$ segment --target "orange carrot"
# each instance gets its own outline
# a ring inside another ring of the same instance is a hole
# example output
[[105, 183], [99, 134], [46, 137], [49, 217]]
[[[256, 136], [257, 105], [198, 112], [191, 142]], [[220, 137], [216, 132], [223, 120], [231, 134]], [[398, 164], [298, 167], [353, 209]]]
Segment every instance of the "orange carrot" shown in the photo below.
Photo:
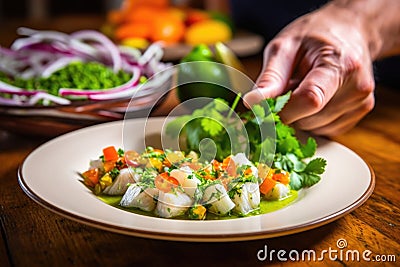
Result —
[[288, 172], [279, 172], [281, 173], [277, 173], [273, 174], [272, 179], [286, 185], [289, 184], [290, 181], [289, 174]]
[[114, 146], [110, 146], [103, 149], [104, 160], [107, 161], [117, 161], [119, 157], [118, 153]]
[[260, 192], [265, 195], [266, 194], [271, 190], [273, 189], [277, 182], [275, 180], [268, 178], [266, 178], [259, 187], [260, 188]]

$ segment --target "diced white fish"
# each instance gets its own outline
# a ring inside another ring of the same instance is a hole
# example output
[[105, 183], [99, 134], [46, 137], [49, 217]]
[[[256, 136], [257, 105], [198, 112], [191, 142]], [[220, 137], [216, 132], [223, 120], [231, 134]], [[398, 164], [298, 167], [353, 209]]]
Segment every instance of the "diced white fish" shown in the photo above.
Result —
[[216, 183], [209, 186], [204, 190], [202, 201], [205, 204], [210, 204], [210, 206], [209, 211], [215, 214], [220, 215], [224, 215], [226, 214], [235, 207], [235, 204], [229, 197], [226, 190], [222, 184], [220, 184]]
[[128, 187], [129, 184], [135, 183], [135, 181], [131, 172], [128, 168], [123, 168], [125, 169], [121, 169], [119, 174], [114, 180], [112, 184], [104, 189], [103, 193], [109, 195], [123, 195], [126, 191]]
[[263, 197], [269, 200], [277, 200], [285, 198], [289, 195], [290, 189], [288, 185], [285, 185], [281, 183], [278, 183]]
[[155, 209], [157, 202], [155, 199], [158, 197], [159, 190], [155, 188], [148, 188], [144, 189], [144, 187], [136, 183], [130, 185], [120, 201], [120, 205], [124, 207], [133, 207], [138, 208], [145, 211], [152, 211]]
[[188, 194], [192, 199], [194, 196], [198, 186], [201, 182], [198, 178], [194, 176], [192, 170], [188, 167], [183, 167], [179, 169], [175, 169], [170, 172], [170, 176], [171, 176], [178, 180], [179, 183], [182, 188], [186, 194]]
[[162, 191], [160, 191], [158, 196], [158, 200], [156, 208], [156, 214], [161, 217], [165, 218], [169, 218], [176, 217], [182, 215], [192, 206], [193, 200], [186, 194], [180, 191], [175, 191], [166, 193]]
[[131, 172], [135, 181], [138, 182], [142, 182], [144, 176], [151, 175], [154, 179], [158, 174], [159, 173], [155, 170], [144, 170], [141, 168], [129, 168], [129, 169]]
[[120, 205], [124, 207], [133, 207], [133, 203], [135, 199], [139, 196], [142, 191], [141, 185], [140, 187], [137, 183], [129, 185], [127, 190], [123, 196], [120, 202]]
[[235, 203], [235, 206], [234, 210], [237, 214], [241, 215], [245, 215], [259, 208], [260, 202], [260, 194], [259, 187], [257, 183], [247, 182], [242, 185], [242, 186], [236, 193], [233, 198], [233, 202]]
[[133, 178], [134, 179], [136, 183], [140, 182], [143, 172], [143, 170], [139, 168], [131, 168], [129, 169], [132, 174]]
[[238, 166], [246, 165], [250, 166], [251, 169], [254, 176], [257, 177], [258, 177], [258, 170], [254, 165], [246, 156], [244, 153], [237, 153], [236, 155], [232, 155], [231, 158], [235, 163]]

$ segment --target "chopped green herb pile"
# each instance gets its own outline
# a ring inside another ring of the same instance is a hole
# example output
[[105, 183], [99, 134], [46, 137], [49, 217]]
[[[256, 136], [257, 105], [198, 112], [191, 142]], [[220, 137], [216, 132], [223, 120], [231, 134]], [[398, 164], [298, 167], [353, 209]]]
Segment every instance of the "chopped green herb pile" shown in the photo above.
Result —
[[[195, 110], [191, 115], [180, 116], [168, 124], [166, 131], [172, 137], [180, 136], [185, 142], [187, 151], [193, 150], [202, 153], [208, 153], [209, 149], [201, 148], [201, 141], [210, 138], [213, 142], [202, 143], [207, 147], [214, 146], [216, 150], [214, 154], [216, 159], [220, 160], [235, 152], [243, 151], [243, 144], [248, 142], [247, 150], [250, 160], [254, 162], [264, 161], [272, 163], [272, 167], [282, 169], [290, 173], [290, 185], [292, 189], [296, 190], [316, 184], [321, 178], [326, 166], [326, 160], [322, 158], [312, 158], [316, 152], [317, 146], [316, 140], [310, 136], [304, 144], [295, 136], [295, 129], [283, 123], [278, 114], [290, 98], [290, 91], [288, 93], [275, 99], [267, 99], [246, 112], [234, 112], [240, 95], [231, 108], [224, 100], [216, 99], [200, 109]], [[269, 132], [263, 129], [271, 129], [271, 125], [275, 127], [275, 138], [271, 137]], [[241, 125], [237, 126], [240, 119]]]
[[75, 62], [55, 72], [47, 78], [35, 77], [36, 78], [25, 79], [17, 77], [10, 77], [0, 71], [0, 80], [12, 85], [29, 90], [34, 90], [39, 89], [44, 90], [53, 95], [58, 95], [58, 90], [61, 88], [92, 89], [96, 89], [111, 88], [126, 83], [131, 78], [131, 74], [120, 70], [118, 73], [114, 73], [112, 69], [100, 63], [94, 62]]

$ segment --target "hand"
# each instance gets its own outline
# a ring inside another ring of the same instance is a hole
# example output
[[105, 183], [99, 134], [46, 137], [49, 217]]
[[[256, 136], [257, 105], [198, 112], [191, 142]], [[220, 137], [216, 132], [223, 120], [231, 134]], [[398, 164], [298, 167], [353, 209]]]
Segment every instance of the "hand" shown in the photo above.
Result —
[[334, 136], [342, 133], [350, 129], [374, 107], [374, 82], [372, 66], [372, 61], [366, 36], [370, 33], [364, 30], [364, 22], [348, 10], [331, 5], [327, 5], [319, 10], [302, 17], [290, 24], [277, 35], [267, 46], [264, 53], [264, 64], [263, 69], [256, 83], [257, 89], [253, 90], [244, 96], [245, 103], [249, 106], [259, 102], [265, 98], [279, 96], [289, 90], [293, 90], [291, 99], [280, 114], [284, 123], [291, 124], [300, 129], [310, 131], [319, 135]]

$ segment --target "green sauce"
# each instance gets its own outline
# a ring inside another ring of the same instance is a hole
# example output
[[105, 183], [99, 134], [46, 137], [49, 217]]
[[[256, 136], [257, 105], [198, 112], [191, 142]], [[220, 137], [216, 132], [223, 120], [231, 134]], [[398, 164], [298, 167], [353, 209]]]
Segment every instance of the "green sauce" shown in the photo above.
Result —
[[[279, 200], [268, 200], [262, 199], [260, 203], [260, 209], [249, 214], [244, 217], [252, 216], [269, 213], [283, 208], [289, 205], [295, 201], [298, 197], [298, 191], [292, 189], [289, 194], [286, 198]], [[113, 196], [101, 195], [97, 198], [105, 203], [117, 208], [130, 212], [141, 215], [153, 217], [158, 217], [152, 212], [148, 212], [135, 208], [129, 208], [123, 207], [119, 205], [122, 196]], [[207, 213], [206, 220], [222, 220], [239, 218], [244, 216], [239, 216], [235, 214], [232, 214], [228, 216], [218, 216], [211, 213]], [[181, 216], [173, 219], [184, 219], [189, 220], [186, 216]]]

